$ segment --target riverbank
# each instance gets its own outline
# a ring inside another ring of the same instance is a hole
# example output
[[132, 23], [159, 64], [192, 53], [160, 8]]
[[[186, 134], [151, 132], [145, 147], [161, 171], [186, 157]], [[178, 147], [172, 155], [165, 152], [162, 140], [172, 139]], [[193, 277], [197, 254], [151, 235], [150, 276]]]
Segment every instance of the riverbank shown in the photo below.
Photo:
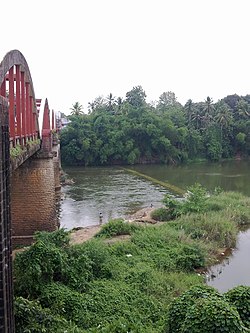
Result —
[[[71, 241], [70, 239], [71, 244], [79, 244], [87, 241], [94, 237], [101, 229], [103, 225], [94, 225], [96, 226], [91, 226], [80, 228], [73, 229], [71, 232]], [[133, 223], [141, 223], [148, 224], [146, 223], [155, 224], [160, 223], [151, 218], [151, 212], [155, 209], [153, 208], [147, 207], [139, 210], [133, 214], [129, 215], [125, 220], [126, 222]]]

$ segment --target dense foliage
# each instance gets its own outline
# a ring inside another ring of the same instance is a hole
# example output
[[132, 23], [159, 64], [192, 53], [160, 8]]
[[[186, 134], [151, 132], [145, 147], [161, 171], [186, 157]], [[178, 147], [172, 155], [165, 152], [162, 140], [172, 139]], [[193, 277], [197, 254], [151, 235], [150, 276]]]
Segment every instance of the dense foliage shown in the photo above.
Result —
[[[223, 193], [208, 197], [201, 209], [194, 210], [194, 202], [189, 206], [193, 213], [185, 212], [170, 222], [159, 225], [141, 226], [127, 223], [119, 219], [110, 221], [93, 240], [78, 245], [69, 245], [69, 232], [62, 230], [50, 233], [37, 233], [35, 243], [24, 251], [17, 254], [14, 262], [15, 288], [16, 333], [60, 332], [71, 333], [101, 332], [110, 333], [148, 333], [201, 332], [200, 328], [206, 327], [203, 332], [222, 332], [223, 328], [229, 333], [246, 332], [244, 326], [249, 327], [250, 292], [248, 287], [238, 287], [228, 292], [223, 297], [213, 289], [203, 285], [204, 279], [196, 270], [207, 265], [218, 253], [218, 249], [235, 244], [239, 224], [250, 223], [250, 199], [238, 193]], [[129, 238], [122, 241], [110, 241], [107, 237], [128, 234]], [[193, 186], [193, 192], [202, 190], [199, 185]], [[200, 207], [199, 200], [196, 205]]]
[[215, 161], [224, 158], [239, 156], [248, 156], [250, 152], [250, 96], [241, 97], [237, 95], [228, 96], [214, 104], [209, 96], [204, 102], [194, 103], [190, 99], [183, 107], [177, 100], [174, 93], [165, 91], [154, 105], [146, 103], [146, 95], [141, 86], [137, 86], [127, 93], [125, 99], [116, 98], [111, 94], [106, 98], [99, 97], [89, 105], [89, 114], [83, 114], [81, 105], [75, 103], [71, 109], [71, 114], [69, 118], [71, 122], [61, 133], [61, 149], [63, 162], [67, 164], [80, 165], [98, 165], [148, 163], [177, 163], [188, 160], [193, 160], [199, 158]]

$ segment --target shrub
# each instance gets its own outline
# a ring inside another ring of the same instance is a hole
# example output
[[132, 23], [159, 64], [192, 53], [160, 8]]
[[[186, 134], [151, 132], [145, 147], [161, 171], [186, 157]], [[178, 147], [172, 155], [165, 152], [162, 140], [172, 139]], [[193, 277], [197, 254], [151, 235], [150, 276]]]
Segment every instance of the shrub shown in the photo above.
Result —
[[67, 255], [65, 251], [57, 247], [52, 243], [41, 241], [43, 240], [39, 240], [31, 246], [25, 251], [17, 254], [14, 263], [15, 289], [16, 295], [35, 298], [41, 293], [41, 289], [44, 285], [53, 281], [61, 280], [63, 271], [66, 269]]
[[183, 244], [175, 249], [177, 250], [172, 252], [171, 255], [172, 256], [174, 255], [175, 262], [178, 269], [185, 271], [192, 271], [197, 268], [203, 267], [205, 264], [205, 257], [204, 253], [200, 247], [198, 245], [194, 244]]
[[158, 208], [151, 212], [151, 218], [152, 218], [157, 221], [167, 221], [172, 219], [173, 218], [171, 212], [165, 208]]
[[129, 235], [140, 228], [140, 227], [135, 224], [126, 222], [122, 219], [115, 219], [111, 220], [106, 224], [103, 225], [101, 231], [95, 236], [98, 237], [105, 237], [107, 238], [120, 235]]
[[162, 201], [163, 203], [166, 207], [169, 215], [169, 219], [173, 219], [180, 215], [182, 204], [182, 202], [181, 202], [172, 196], [168, 194], [166, 194], [163, 199]]
[[231, 221], [227, 213], [224, 210], [220, 212], [208, 212], [201, 214], [197, 214], [183, 215], [177, 220], [168, 224], [178, 230], [184, 230], [186, 234], [190, 235], [191, 239], [201, 240], [207, 243], [212, 242], [218, 246], [216, 247], [234, 247], [238, 231], [236, 224]]
[[67, 257], [65, 259], [65, 264], [62, 271], [62, 275], [60, 281], [69, 287], [80, 292], [84, 292], [86, 289], [89, 281], [93, 279], [94, 272], [93, 271], [93, 261], [77, 246], [73, 246], [68, 249], [67, 253]]
[[152, 296], [142, 292], [135, 287], [122, 281], [117, 281], [99, 280], [97, 281], [93, 281], [88, 292], [84, 294], [84, 300], [85, 310], [83, 314], [89, 320], [89, 327], [97, 326], [101, 323], [105, 324], [108, 323], [112, 323], [118, 319], [123, 318], [132, 324], [137, 324], [141, 326], [154, 325], [158, 326], [164, 318], [165, 309], [163, 307], [161, 301], [156, 299]]
[[87, 269], [90, 271], [93, 278], [98, 278], [103, 277], [103, 268], [105, 264], [108, 260], [110, 256], [110, 249], [107, 244], [104, 243], [99, 240], [95, 239], [93, 239], [89, 241], [82, 244], [76, 245], [72, 247], [69, 254], [71, 259], [72, 257], [77, 259], [79, 256], [83, 256], [87, 257], [90, 263], [90, 268]]
[[52, 333], [50, 332], [57, 333], [65, 332], [70, 333], [80, 333], [83, 332], [73, 324], [60, 317], [55, 315], [48, 309], [43, 309], [40, 304], [36, 301], [30, 301], [21, 297], [17, 297], [14, 302], [15, 321], [15, 325], [16, 333]]
[[223, 210], [225, 215], [238, 226], [248, 224], [250, 223], [250, 198], [246, 197], [240, 193], [236, 192], [223, 192], [218, 195], [209, 197], [207, 201], [207, 211], [218, 211]]
[[188, 291], [184, 292], [181, 296], [175, 299], [169, 306], [168, 321], [169, 332], [173, 333], [182, 332], [181, 327], [186, 317], [187, 312], [190, 307], [195, 304], [196, 300], [202, 298], [208, 298], [212, 296], [218, 298], [218, 299], [222, 297], [214, 288], [205, 285], [203, 286], [195, 286], [191, 287]]
[[74, 322], [78, 326], [83, 328], [87, 328], [89, 323], [86, 314], [86, 308], [84, 304], [84, 298], [82, 294], [76, 291], [73, 291], [68, 287], [60, 283], [51, 283], [44, 286], [43, 291], [41, 295], [40, 300], [42, 306], [47, 308], [47, 307], [51, 309], [52, 313], [57, 314], [64, 317], [66, 320]]
[[143, 325], [141, 323], [137, 323], [131, 322], [131, 320], [126, 319], [122, 317], [122, 318], [117, 319], [112, 321], [112, 323], [102, 323], [97, 327], [99, 328], [87, 329], [89, 330], [85, 332], [88, 333], [153, 333], [151, 332], [157, 333], [161, 333], [162, 331], [161, 327], [157, 328], [153, 327], [149, 324], [149, 326]]
[[222, 299], [206, 298], [197, 300], [189, 309], [188, 307], [186, 315], [181, 331], [183, 333], [200, 333], [202, 327], [202, 333], [209, 333], [214, 332], [219, 333], [226, 332], [231, 333], [235, 333], [246, 332], [245, 327], [244, 329], [243, 324], [237, 311], [228, 303]]
[[200, 184], [196, 183], [192, 186], [188, 187], [187, 192], [187, 194], [185, 200], [183, 201], [178, 200], [169, 195], [165, 195], [163, 202], [167, 208], [171, 217], [175, 218], [182, 214], [193, 213], [197, 213], [202, 212], [206, 210], [207, 192], [207, 190]]
[[205, 211], [206, 207], [207, 194], [207, 190], [200, 184], [199, 183], [195, 183], [194, 185], [189, 187], [188, 190], [187, 198], [183, 203], [181, 207], [181, 212], [185, 214], [187, 213], [191, 213], [192, 212], [197, 213]]
[[250, 328], [250, 287], [248, 286], [238, 286], [234, 288], [225, 293], [224, 295], [227, 301], [236, 308], [241, 318], [241, 319], [246, 327]]
[[194, 242], [184, 235], [183, 238], [181, 233], [175, 230], [166, 224], [156, 228], [148, 227], [134, 234], [131, 239], [131, 242], [135, 244], [140, 250], [140, 255], [143, 261], [153, 264], [158, 269], [166, 271], [181, 270], [191, 271], [198, 267], [204, 266], [205, 260], [205, 252], [202, 246]]
[[50, 243], [55, 245], [55, 246], [60, 248], [69, 246], [70, 236], [70, 232], [62, 228], [62, 229], [57, 230], [52, 232], [39, 231], [35, 233], [34, 239], [37, 241], [41, 241], [45, 243]]

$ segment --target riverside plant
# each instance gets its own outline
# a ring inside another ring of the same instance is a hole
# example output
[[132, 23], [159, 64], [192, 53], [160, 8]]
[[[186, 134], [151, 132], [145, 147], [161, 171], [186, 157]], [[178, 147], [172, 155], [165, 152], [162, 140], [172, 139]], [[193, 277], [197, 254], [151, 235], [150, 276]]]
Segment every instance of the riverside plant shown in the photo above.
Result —
[[[225, 295], [219, 294], [214, 288], [207, 286], [194, 286], [185, 292], [171, 303], [169, 307], [167, 326], [167, 332], [176, 333], [198, 333], [223, 332], [235, 333], [242, 332], [249, 332], [249, 308], [250, 302], [249, 291], [249, 287], [240, 287], [232, 289]], [[241, 304], [241, 298], [243, 295], [243, 304]]]

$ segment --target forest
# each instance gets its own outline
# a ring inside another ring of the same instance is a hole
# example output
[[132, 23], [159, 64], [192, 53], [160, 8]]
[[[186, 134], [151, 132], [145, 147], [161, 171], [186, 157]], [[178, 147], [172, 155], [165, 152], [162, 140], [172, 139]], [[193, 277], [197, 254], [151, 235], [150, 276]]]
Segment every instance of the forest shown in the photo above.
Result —
[[250, 152], [250, 95], [240, 96], [236, 94], [227, 96], [214, 103], [212, 98], [208, 96], [204, 101], [195, 103], [190, 99], [183, 105], [177, 101], [176, 94], [170, 91], [161, 94], [158, 101], [150, 103], [146, 103], [146, 94], [141, 86], [135, 86], [132, 90], [126, 93], [126, 99], [114, 97], [111, 92], [106, 98], [99, 96], [93, 102], [89, 103], [88, 114], [85, 114], [79, 101], [72, 105], [71, 114], [68, 118], [71, 122], [60, 133], [62, 159], [64, 164], [71, 165], [91, 166], [121, 164], [156, 163], [177, 164], [188, 161], [201, 160], [217, 161], [223, 158], [240, 158], [248, 156]]

